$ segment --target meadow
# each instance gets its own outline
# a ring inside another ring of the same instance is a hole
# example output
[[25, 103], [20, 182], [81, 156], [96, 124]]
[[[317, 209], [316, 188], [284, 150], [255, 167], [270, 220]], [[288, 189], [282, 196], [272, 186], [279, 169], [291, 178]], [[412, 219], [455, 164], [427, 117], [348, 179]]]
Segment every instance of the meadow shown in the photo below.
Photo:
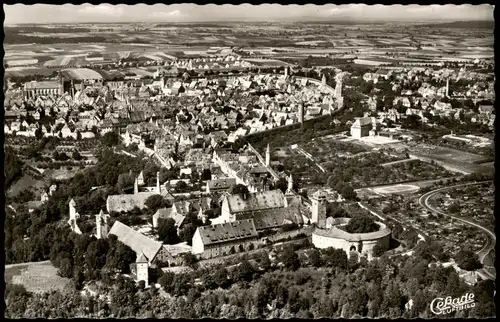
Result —
[[57, 269], [52, 265], [50, 261], [45, 261], [43, 262], [36, 262], [19, 264], [7, 265], [5, 267], [5, 278], [6, 284], [18, 284], [22, 285], [30, 292], [39, 293], [50, 292], [54, 290], [62, 291], [70, 281], [70, 279], [61, 277], [57, 275]]

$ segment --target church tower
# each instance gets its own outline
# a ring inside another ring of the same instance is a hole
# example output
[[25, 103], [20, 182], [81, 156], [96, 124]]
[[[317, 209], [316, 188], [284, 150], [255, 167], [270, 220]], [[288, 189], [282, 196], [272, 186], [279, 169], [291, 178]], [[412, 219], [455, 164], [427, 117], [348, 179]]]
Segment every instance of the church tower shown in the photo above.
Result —
[[266, 160], [265, 158], [266, 166], [269, 167], [270, 165], [270, 161], [271, 157], [270, 148], [269, 144], [267, 145], [266, 154]]
[[321, 228], [325, 227], [326, 221], [326, 198], [323, 192], [321, 191], [316, 191], [318, 192], [314, 193], [311, 199], [312, 203], [312, 208], [311, 210], [312, 214], [311, 223], [316, 223], [317, 226]]
[[101, 208], [100, 214], [96, 215], [96, 238], [99, 239], [106, 239], [108, 235], [108, 219], [109, 215], [104, 213]]
[[149, 285], [149, 278], [148, 269], [149, 265], [148, 264], [148, 260], [145, 255], [141, 252], [138, 257], [136, 261], [136, 277], [137, 281], [141, 281], [141, 280], [145, 281], [146, 285]]
[[76, 207], [75, 209], [76, 204], [73, 198], [69, 203], [69, 218], [68, 223], [71, 227], [72, 231], [73, 231], [78, 234], [82, 234], [81, 230], [80, 229], [77, 224], [77, 220], [80, 216], [76, 211]]
[[323, 74], [322, 79], [322, 86], [325, 86], [326, 84], [326, 78], [325, 74]]

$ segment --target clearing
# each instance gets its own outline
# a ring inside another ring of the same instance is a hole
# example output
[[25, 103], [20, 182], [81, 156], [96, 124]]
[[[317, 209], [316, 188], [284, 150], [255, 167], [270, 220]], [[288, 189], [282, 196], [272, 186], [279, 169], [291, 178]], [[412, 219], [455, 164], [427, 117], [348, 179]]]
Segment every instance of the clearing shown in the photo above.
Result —
[[57, 268], [52, 265], [50, 261], [45, 261], [41, 262], [36, 262], [8, 265], [5, 266], [5, 278], [6, 284], [19, 284], [24, 286], [28, 292], [33, 292], [37, 293], [50, 292], [54, 290], [62, 291], [66, 285], [70, 282], [70, 279], [61, 277], [57, 275]]

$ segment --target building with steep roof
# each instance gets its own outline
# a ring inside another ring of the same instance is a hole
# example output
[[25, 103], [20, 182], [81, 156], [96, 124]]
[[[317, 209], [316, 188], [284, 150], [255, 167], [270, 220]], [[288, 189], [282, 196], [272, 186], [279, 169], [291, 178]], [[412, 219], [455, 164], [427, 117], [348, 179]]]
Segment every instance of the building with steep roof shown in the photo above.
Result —
[[236, 184], [236, 179], [232, 178], [220, 178], [222, 179], [209, 180], [207, 181], [206, 190], [207, 193], [218, 192], [222, 192], [226, 191], [232, 186]]
[[207, 226], [202, 226], [198, 227], [192, 239], [193, 253], [199, 255], [203, 258], [209, 258], [219, 256], [227, 255], [234, 251], [240, 250], [240, 248], [244, 250], [249, 250], [256, 247], [258, 235], [253, 219], [248, 219], [246, 220], [236, 221], [228, 223], [224, 223]]
[[258, 211], [282, 208], [284, 207], [284, 193], [280, 190], [273, 190], [269, 191], [265, 191], [253, 193], [249, 193], [245, 195], [239, 194], [228, 196], [225, 197], [222, 205], [221, 216], [228, 221], [236, 221], [239, 216]]
[[372, 128], [372, 118], [370, 117], [365, 117], [359, 118], [359, 116], [351, 126], [350, 131], [352, 137], [358, 139], [364, 136], [369, 136], [369, 133]]
[[129, 227], [125, 225], [119, 221], [115, 221], [108, 235], [115, 235], [119, 241], [130, 247], [137, 255], [139, 257], [144, 255], [149, 265], [155, 264], [160, 255], [162, 247], [162, 243], [154, 240]]

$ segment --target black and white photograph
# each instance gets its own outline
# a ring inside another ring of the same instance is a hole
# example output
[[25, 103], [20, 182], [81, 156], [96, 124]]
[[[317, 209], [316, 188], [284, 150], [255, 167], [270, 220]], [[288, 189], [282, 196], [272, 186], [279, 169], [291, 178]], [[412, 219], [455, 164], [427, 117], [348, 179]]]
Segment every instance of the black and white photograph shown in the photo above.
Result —
[[4, 108], [4, 318], [9, 319], [265, 319], [496, 319], [495, 106], [494, 4], [391, 5], [354, 3], [334, 4], [108, 4], [35, 4], [3, 3], [4, 16], [3, 100]]

